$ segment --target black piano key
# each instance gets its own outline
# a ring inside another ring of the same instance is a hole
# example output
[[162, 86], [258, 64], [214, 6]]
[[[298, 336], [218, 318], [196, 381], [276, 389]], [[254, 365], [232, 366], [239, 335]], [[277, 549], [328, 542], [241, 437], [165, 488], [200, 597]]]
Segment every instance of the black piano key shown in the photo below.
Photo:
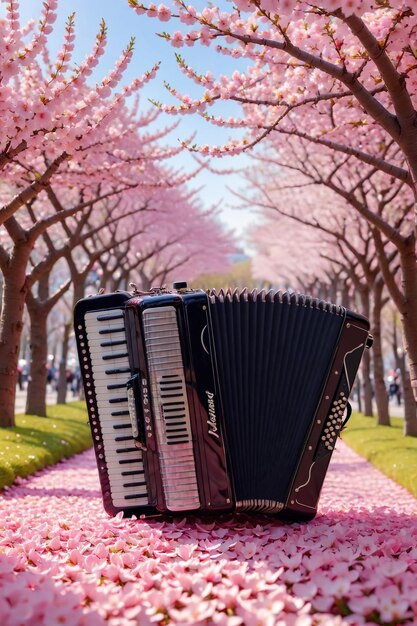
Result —
[[125, 373], [129, 373], [130, 375], [130, 367], [120, 367], [118, 368], [113, 368], [106, 370], [105, 369], [105, 374], [108, 375], [120, 374]]
[[117, 327], [113, 327], [99, 330], [99, 334], [102, 335], [111, 334], [125, 331], [125, 329], [124, 324], [123, 326]]
[[113, 398], [109, 399], [109, 403], [112, 404], [126, 402], [128, 401], [127, 397], [115, 397], [117, 398]]
[[104, 361], [109, 360], [111, 360], [119, 358], [128, 358], [128, 353], [126, 352], [121, 352], [119, 353], [106, 354], [101, 357]]
[[127, 471], [122, 471], [121, 474], [123, 476], [129, 476], [140, 475], [144, 475], [144, 470], [131, 470]]
[[104, 313], [97, 316], [97, 321], [107, 321], [120, 319], [124, 319], [124, 316], [122, 312], [118, 312], [116, 313]]
[[129, 487], [137, 487], [146, 486], [146, 482], [144, 481], [140, 482], [136, 482], [124, 483], [123, 486], [124, 488]]
[[105, 341], [100, 343], [100, 347], [107, 347], [121, 345], [127, 345], [127, 342], [128, 341], [120, 339], [122, 340], [113, 340]]
[[133, 439], [134, 438], [130, 435], [128, 436], [123, 436], [115, 437], [115, 440], [116, 442], [121, 441], [128, 441]]

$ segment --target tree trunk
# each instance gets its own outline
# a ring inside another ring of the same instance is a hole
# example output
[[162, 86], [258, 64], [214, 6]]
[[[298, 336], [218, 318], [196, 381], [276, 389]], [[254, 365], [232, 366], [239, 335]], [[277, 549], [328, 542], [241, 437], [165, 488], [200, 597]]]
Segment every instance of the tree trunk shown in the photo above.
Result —
[[61, 358], [59, 366], [59, 376], [58, 381], [57, 400], [57, 404], [66, 404], [67, 388], [67, 362], [69, 347], [69, 339], [72, 328], [72, 321], [65, 324], [62, 342], [62, 347]]
[[[415, 250], [415, 238], [410, 239], [410, 244], [406, 252], [402, 252], [400, 256], [401, 261], [402, 281], [405, 302], [406, 304], [400, 312], [403, 329], [404, 346], [410, 371], [410, 381], [415, 402], [417, 402], [417, 294], [417, 270]], [[414, 417], [411, 410], [405, 423], [405, 428], [409, 436], [417, 436], [417, 416], [414, 410]]]
[[417, 406], [411, 385], [409, 373], [405, 367], [403, 362], [400, 367], [402, 384], [402, 392], [404, 407], [404, 424], [403, 431], [404, 435], [417, 437]]
[[405, 361], [405, 354], [398, 344], [397, 333], [397, 318], [398, 312], [394, 312], [393, 319], [393, 344], [392, 344], [396, 370], [400, 372], [401, 377], [402, 397], [402, 401], [404, 405], [404, 435], [417, 436], [416, 431], [416, 419], [417, 405], [414, 397], [409, 374]]
[[47, 313], [42, 306], [31, 304], [28, 308], [31, 320], [31, 360], [30, 368], [31, 376], [28, 385], [26, 403], [26, 413], [32, 415], [46, 417], [46, 397], [47, 375], [46, 365], [47, 363]]
[[[69, 322], [64, 324], [64, 330], [62, 342], [62, 347], [61, 358], [59, 366], [59, 373], [57, 391], [57, 404], [65, 404], [67, 396], [67, 380], [66, 376], [67, 368], [67, 363], [69, 348], [69, 340], [72, 328], [74, 328], [72, 318]], [[74, 309], [76, 303], [85, 296], [85, 276], [83, 277], [77, 274], [74, 267], [74, 271], [71, 273], [73, 284], [73, 302], [72, 309]]]
[[[362, 365], [361, 369], [362, 373], [362, 384], [364, 412], [365, 416], [373, 417], [373, 407], [372, 402], [373, 392], [371, 380], [371, 355], [369, 350], [365, 350], [362, 360]], [[364, 316], [370, 319], [370, 295], [368, 286], [361, 285], [359, 292]]]
[[16, 251], [7, 272], [3, 275], [3, 290], [2, 307], [0, 325], [0, 426], [15, 426], [15, 402], [20, 341], [23, 328], [23, 316], [26, 293], [25, 277], [28, 251], [26, 255], [20, 251]]
[[145, 273], [143, 269], [141, 269], [143, 268], [139, 269], [138, 274], [140, 278], [140, 290], [144, 291], [148, 291], [151, 287], [151, 281]]
[[372, 314], [372, 333], [374, 341], [372, 349], [373, 369], [375, 399], [377, 408], [377, 424], [390, 426], [389, 406], [387, 391], [384, 378], [384, 369], [381, 330], [382, 295], [384, 284], [382, 280], [377, 280], [374, 285], [373, 294], [374, 296]]

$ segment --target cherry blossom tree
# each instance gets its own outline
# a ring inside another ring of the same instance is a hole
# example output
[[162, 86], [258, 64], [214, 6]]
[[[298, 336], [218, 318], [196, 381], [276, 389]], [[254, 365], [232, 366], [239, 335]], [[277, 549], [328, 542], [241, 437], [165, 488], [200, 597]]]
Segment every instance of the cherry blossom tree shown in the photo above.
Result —
[[[372, 329], [375, 338], [373, 352], [375, 391], [380, 422], [388, 423], [388, 413], [382, 356], [381, 309], [386, 298], [383, 292], [386, 276], [398, 286], [398, 274], [401, 252], [385, 234], [391, 232], [406, 238], [412, 225], [409, 189], [402, 183], [392, 184], [384, 174], [360, 170], [346, 161], [339, 163], [330, 158], [331, 168], [324, 163], [325, 155], [304, 147], [298, 142], [294, 145], [288, 142], [286, 155], [281, 158], [269, 156], [271, 152], [266, 150], [264, 155], [258, 157], [258, 176], [248, 173], [246, 179], [257, 192], [257, 199], [249, 198], [248, 202], [256, 202], [265, 210], [272, 210], [302, 226], [318, 230], [325, 239], [319, 238], [316, 247], [319, 251], [319, 258], [330, 261], [333, 266], [339, 266], [350, 279], [361, 299], [361, 310], [372, 319]], [[406, 420], [404, 426], [405, 434], [417, 435], [416, 405], [406, 374], [404, 378]], [[285, 250], [285, 245], [277, 254], [285, 224], [279, 223], [276, 227], [272, 236], [270, 226], [263, 227], [264, 235], [262, 248], [267, 249], [266, 238], [276, 238], [271, 256], [281, 259]], [[289, 254], [289, 263], [294, 267], [306, 265], [307, 259], [303, 263], [299, 253]], [[374, 215], [384, 228], [380, 231], [369, 226], [368, 214]], [[302, 230], [298, 235], [299, 250], [306, 250], [308, 239]], [[365, 404], [365, 413], [371, 414], [371, 396], [368, 388]], [[361, 212], [352, 210], [351, 198], [361, 207]], [[310, 253], [308, 257], [309, 272], [313, 266]], [[383, 273], [379, 256], [383, 256], [385, 269]], [[294, 230], [287, 225], [291, 240]], [[328, 251], [329, 236], [333, 243], [332, 248]], [[365, 355], [364, 364], [366, 369], [369, 354]], [[376, 248], [381, 245], [381, 253], [377, 255]], [[283, 169], [288, 171], [287, 175], [283, 174]], [[349, 187], [352, 193], [345, 193]]]
[[[52, 309], [68, 290], [72, 287], [73, 301], [72, 311], [76, 301], [85, 294], [80, 288], [95, 262], [106, 252], [139, 235], [138, 231], [133, 231], [121, 240], [112, 228], [119, 222], [127, 219], [132, 215], [146, 209], [146, 204], [141, 208], [137, 205], [133, 211], [121, 210], [121, 197], [111, 202], [109, 198], [103, 207], [91, 207], [88, 212], [78, 217], [77, 223], [70, 227], [65, 221], [59, 226], [68, 238], [63, 240], [57, 228], [51, 232], [46, 231], [30, 257], [31, 272], [27, 272], [26, 284], [28, 288], [26, 296], [26, 304], [30, 318], [30, 343], [31, 349], [30, 378], [27, 390], [26, 413], [42, 416], [46, 416], [46, 391], [47, 343], [47, 324], [48, 316]], [[84, 250], [83, 268], [78, 269], [74, 257], [79, 256], [80, 249]], [[108, 230], [107, 242], [97, 245], [98, 233]], [[93, 250], [88, 250], [87, 245], [93, 238], [96, 244]], [[91, 223], [92, 218], [97, 225]], [[41, 249], [40, 243], [44, 244]]]
[[[320, 218], [314, 210], [323, 207], [319, 202], [327, 196], [320, 194], [316, 198], [293, 193], [290, 201], [289, 196], [274, 199], [272, 194], [269, 199], [269, 208], [265, 211], [265, 197], [263, 205], [266, 222], [253, 232], [251, 239], [258, 251], [253, 262], [255, 276], [268, 276], [272, 284], [281, 288], [298, 289], [303, 292], [344, 305], [350, 304], [352, 308], [362, 310], [370, 317], [370, 289], [353, 254], [337, 219], [331, 219], [328, 212]], [[373, 416], [372, 393], [370, 378], [371, 366], [370, 352], [365, 352], [361, 365], [364, 399], [364, 411], [366, 415]], [[384, 411], [379, 411], [379, 418], [388, 423], [387, 405]], [[290, 204], [291, 199], [295, 205], [302, 207], [302, 211], [298, 211]], [[383, 393], [383, 401], [388, 399]], [[378, 343], [378, 333], [375, 341]]]
[[137, 270], [140, 288], [146, 290], [156, 285], [161, 285], [179, 278], [188, 281], [193, 281], [203, 274], [209, 272], [226, 272], [230, 265], [230, 255], [234, 252], [235, 242], [230, 234], [224, 231], [213, 210], [203, 210], [193, 198], [182, 197], [177, 193], [175, 221], [169, 218], [169, 213], [161, 209], [156, 216], [154, 223], [149, 226], [147, 236], [141, 243], [139, 250]]
[[[409, 347], [408, 351], [409, 363], [415, 350], [417, 339], [414, 326], [409, 320], [416, 312], [416, 302], [413, 298], [417, 281], [417, 268], [415, 260], [414, 220], [413, 211], [413, 195], [408, 185], [394, 177], [389, 177], [383, 172], [370, 166], [360, 165], [350, 156], [336, 155], [323, 146], [312, 145], [301, 139], [288, 138], [285, 155], [281, 156], [259, 157], [269, 163], [275, 162], [276, 172], [281, 166], [302, 178], [296, 182], [295, 188], [302, 184], [322, 185], [329, 190], [336, 193], [355, 212], [367, 220], [372, 232], [373, 250], [379, 261], [379, 270], [390, 295], [401, 313], [404, 335]], [[405, 424], [407, 434], [417, 434], [417, 426], [415, 418], [415, 399], [410, 388], [408, 372], [405, 372], [404, 379], [407, 418]], [[398, 259], [398, 264], [390, 265], [393, 253]], [[374, 352], [380, 350], [379, 341], [375, 341]], [[392, 151], [392, 146], [385, 146], [384, 152], [388, 153]], [[275, 145], [272, 141], [272, 154], [278, 153]], [[380, 334], [375, 325], [375, 336]], [[267, 139], [266, 145], [270, 146], [271, 140]], [[339, 210], [335, 206], [331, 212]], [[294, 186], [289, 182], [288, 187]], [[376, 298], [381, 297], [375, 293]]]
[[138, 98], [126, 105], [127, 98], [138, 93], [142, 86], [155, 75], [158, 66], [116, 92], [133, 52], [133, 40], [129, 43], [115, 65], [95, 87], [89, 87], [88, 78], [104, 52], [107, 40], [105, 23], [101, 25], [92, 51], [79, 66], [72, 61], [74, 45], [74, 15], [69, 16], [61, 49], [54, 61], [50, 61], [48, 53], [48, 37], [56, 17], [57, 0], [46, 1], [39, 25], [20, 26], [17, 1], [13, 0], [6, 5], [6, 17], [0, 20], [2, 54], [0, 58], [0, 106], [3, 128], [0, 146], [1, 188], [0, 225], [0, 268], [3, 274], [3, 291], [0, 327], [0, 399], [3, 425], [13, 425], [15, 389], [24, 304], [27, 292], [38, 278], [32, 270], [27, 277], [27, 266], [37, 240], [50, 229], [74, 216], [82, 216], [101, 201], [132, 190], [140, 197], [141, 191], [178, 183], [166, 177], [168, 172], [159, 170], [158, 161], [178, 153], [183, 148], [165, 150], [158, 140], [167, 132], [163, 130], [153, 131], [149, 125], [157, 118], [158, 112], [140, 113]]
[[[194, 276], [201, 266], [217, 268], [228, 263], [227, 252], [230, 248], [230, 243], [209, 211], [204, 214], [192, 200], [194, 194], [177, 186], [169, 188], [163, 186], [143, 193], [142, 207], [139, 205], [140, 197], [137, 193], [131, 198], [121, 195], [101, 201], [100, 206], [95, 206], [81, 216], [71, 226], [65, 222], [59, 224], [59, 228], [65, 232], [66, 240], [55, 231], [54, 237], [47, 231], [43, 236], [45, 251], [38, 255], [40, 259], [37, 265], [32, 255], [33, 271], [38, 278], [36, 289], [28, 292], [26, 301], [31, 320], [31, 379], [28, 390], [26, 411], [31, 414], [45, 415], [47, 336], [47, 315], [62, 295], [71, 287], [72, 300], [64, 327], [62, 350], [62, 361], [59, 368], [58, 401], [63, 404], [66, 399], [66, 370], [69, 338], [72, 321], [72, 311], [77, 301], [85, 295], [87, 280], [94, 268], [97, 275], [95, 290], [106, 287], [111, 291], [118, 289], [129, 289], [130, 282], [136, 281], [142, 288], [148, 288], [151, 277], [144, 273], [154, 271], [153, 280], [166, 279], [170, 272], [177, 270], [191, 275], [186, 266], [192, 258]], [[68, 280], [61, 281], [57, 290], [50, 294], [50, 273], [60, 259], [66, 259]], [[201, 247], [202, 234], [210, 239], [213, 243]], [[59, 212], [63, 210], [56, 196], [51, 196]], [[146, 275], [146, 285], [141, 284]]]
[[[174, 87], [166, 86], [178, 104], [156, 104], [169, 113], [192, 113], [201, 115], [214, 124], [227, 128], [247, 129], [247, 133], [220, 146], [189, 146], [194, 150], [211, 155], [236, 154], [271, 136], [278, 136], [283, 152], [289, 135], [301, 138], [317, 146], [322, 146], [343, 157], [351, 157], [408, 185], [415, 203], [417, 196], [417, 147], [416, 103], [417, 71], [416, 56], [417, 16], [413, 3], [400, 0], [320, 0], [314, 4], [301, 0], [238, 0], [228, 8], [212, 5], [201, 10], [180, 0], [172, 1], [172, 7], [141, 4], [138, 0], [127, 0], [137, 13], [159, 18], [163, 22], [178, 20], [181, 24], [181, 30], [160, 33], [176, 48], [196, 45], [215, 46], [216, 51], [240, 62], [233, 74], [216, 77], [210, 72], [204, 74], [193, 69], [181, 55], [177, 55], [179, 67], [202, 91], [195, 97], [180, 93]], [[401, 314], [414, 394], [417, 400], [417, 339], [414, 321], [417, 315], [416, 236], [415, 214], [413, 230], [399, 244], [403, 252], [400, 258], [403, 290], [390, 288]], [[242, 116], [226, 119], [214, 109], [226, 99], [242, 105]]]

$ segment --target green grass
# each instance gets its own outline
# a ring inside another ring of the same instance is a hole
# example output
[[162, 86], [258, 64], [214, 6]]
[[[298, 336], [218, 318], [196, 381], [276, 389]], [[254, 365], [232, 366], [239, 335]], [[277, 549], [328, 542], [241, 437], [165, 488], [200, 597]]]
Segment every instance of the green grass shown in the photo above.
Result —
[[25, 415], [16, 415], [16, 426], [9, 428], [0, 428], [0, 489], [13, 483], [16, 477], [25, 477], [32, 474], [38, 470], [91, 447], [92, 443], [85, 402], [74, 402], [64, 405], [51, 405], [47, 407], [48, 418]]
[[342, 438], [351, 448], [371, 462], [375, 467], [404, 487], [417, 498], [417, 438], [403, 436], [403, 420], [399, 418], [391, 418], [391, 426], [380, 426], [375, 424], [375, 419], [364, 416], [358, 413], [353, 413], [346, 428], [342, 434]]

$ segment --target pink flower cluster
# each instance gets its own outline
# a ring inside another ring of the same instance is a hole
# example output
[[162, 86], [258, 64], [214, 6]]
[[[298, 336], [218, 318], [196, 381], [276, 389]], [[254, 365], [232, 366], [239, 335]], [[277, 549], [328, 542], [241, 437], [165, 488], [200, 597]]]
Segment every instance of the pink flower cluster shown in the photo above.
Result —
[[[379, 109], [382, 105], [387, 112], [396, 108], [386, 78], [370, 52], [369, 45], [383, 45], [388, 62], [398, 70], [398, 75], [406, 78], [407, 92], [414, 105], [417, 101], [417, 76], [415, 60], [417, 29], [417, 14], [414, 3], [404, 0], [375, 1], [371, 0], [322, 0], [312, 3], [305, 0], [239, 0], [229, 5], [214, 3], [199, 10], [183, 0], [172, 0], [170, 9], [163, 5], [144, 4], [138, 0], [127, 0], [138, 14], [170, 22], [172, 30], [161, 33], [174, 48], [190, 47], [198, 43], [208, 47], [213, 44], [218, 53], [236, 59], [244, 71], [206, 81], [177, 55], [179, 66], [193, 82], [204, 88], [204, 93], [198, 98], [169, 91], [181, 103], [161, 105], [161, 109], [170, 114], [200, 114], [216, 125], [232, 128], [246, 126], [246, 141], [233, 141], [224, 146], [199, 146], [194, 149], [210, 156], [241, 153], [262, 140], [267, 129], [277, 129], [291, 132], [295, 127], [313, 138], [331, 134], [334, 142], [352, 144], [352, 125], [357, 135], [362, 127], [366, 130], [356, 143], [363, 147], [376, 134], [385, 136], [386, 128], [374, 116], [370, 107], [350, 97], [350, 87], [344, 84], [345, 71], [357, 76], [362, 87], [371, 94], [376, 94], [375, 103]], [[245, 124], [231, 125], [224, 117], [224, 99], [242, 103]], [[358, 37], [357, 18], [362, 19], [367, 38]], [[207, 117], [207, 111], [217, 103], [218, 113]], [[330, 95], [334, 96], [329, 116]], [[375, 148], [372, 144], [367, 151], [372, 154]]]
[[229, 517], [213, 520], [184, 519], [180, 520], [108, 518], [102, 508], [95, 462], [91, 451], [44, 471], [6, 491], [0, 502], [0, 612], [2, 626], [81, 625], [138, 626], [154, 624], [244, 626], [353, 626], [417, 624], [417, 503], [412, 497], [344, 446], [339, 445], [326, 480], [318, 517], [308, 524], [286, 524], [266, 518]]

